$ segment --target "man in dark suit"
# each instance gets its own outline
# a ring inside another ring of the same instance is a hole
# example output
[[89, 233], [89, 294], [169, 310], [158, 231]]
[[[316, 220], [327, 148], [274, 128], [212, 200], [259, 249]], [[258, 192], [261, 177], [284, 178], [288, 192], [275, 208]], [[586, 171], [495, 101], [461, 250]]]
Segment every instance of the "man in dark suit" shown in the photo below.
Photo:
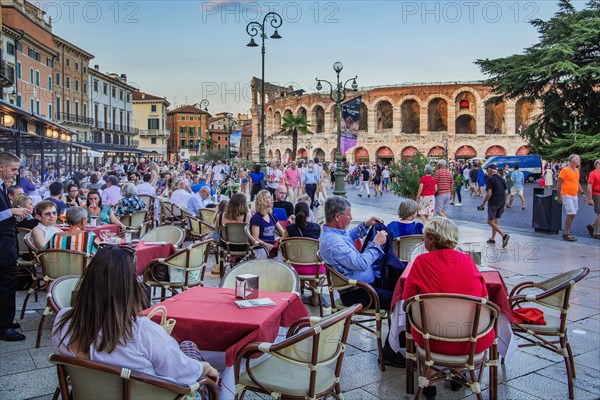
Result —
[[0, 340], [9, 341], [20, 341], [25, 340], [25, 336], [17, 331], [20, 325], [14, 322], [16, 311], [17, 265], [17, 255], [16, 218], [20, 220], [26, 217], [29, 211], [25, 208], [13, 208], [8, 197], [8, 191], [4, 185], [4, 181], [13, 181], [19, 172], [20, 159], [12, 153], [0, 152], [0, 252], [1, 256], [0, 261]]

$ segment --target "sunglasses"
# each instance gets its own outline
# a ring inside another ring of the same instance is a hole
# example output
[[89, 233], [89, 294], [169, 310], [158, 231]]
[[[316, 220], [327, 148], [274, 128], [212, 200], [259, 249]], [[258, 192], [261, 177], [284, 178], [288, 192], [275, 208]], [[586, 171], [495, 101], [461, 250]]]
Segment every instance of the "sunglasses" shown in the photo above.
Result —
[[55, 216], [57, 215], [56, 211], [49, 211], [44, 213], [44, 217], [50, 217]]

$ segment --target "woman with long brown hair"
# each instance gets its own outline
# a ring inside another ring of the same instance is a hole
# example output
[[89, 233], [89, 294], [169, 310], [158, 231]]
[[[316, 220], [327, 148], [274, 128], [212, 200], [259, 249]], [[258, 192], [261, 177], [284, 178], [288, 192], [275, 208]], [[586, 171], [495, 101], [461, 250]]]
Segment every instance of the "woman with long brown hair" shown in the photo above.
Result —
[[[206, 362], [186, 356], [175, 340], [167, 334], [162, 327], [149, 319], [139, 315], [147, 305], [147, 299], [136, 278], [132, 252], [116, 246], [106, 246], [98, 251], [90, 263], [82, 277], [71, 308], [64, 308], [58, 314], [54, 323], [52, 339], [56, 353], [126, 368], [142, 373], [161, 378], [180, 385], [190, 385], [205, 375], [217, 382], [219, 378], [218, 372]], [[183, 342], [181, 347], [190, 347], [190, 342]]]

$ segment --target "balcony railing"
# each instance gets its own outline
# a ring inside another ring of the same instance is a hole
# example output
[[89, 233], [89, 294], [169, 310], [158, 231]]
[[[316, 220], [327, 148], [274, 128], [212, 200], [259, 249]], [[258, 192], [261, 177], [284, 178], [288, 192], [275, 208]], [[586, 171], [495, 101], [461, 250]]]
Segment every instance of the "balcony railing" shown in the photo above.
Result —
[[155, 129], [150, 129], [148, 130], [139, 130], [139, 135], [142, 137], [163, 137], [167, 138], [171, 135], [169, 130]]
[[109, 131], [117, 133], [125, 133], [132, 134], [136, 133], [136, 131], [133, 127], [124, 125], [114, 124], [104, 122], [100, 121], [96, 121], [94, 125], [97, 128], [102, 130]]
[[0, 86], [4, 88], [14, 85], [15, 79], [15, 74], [14, 67], [10, 66], [3, 60], [0, 65]]
[[89, 117], [86, 117], [74, 114], [60, 113], [56, 113], [55, 118], [57, 122], [67, 122], [85, 125], [93, 126], [94, 124], [94, 119]]

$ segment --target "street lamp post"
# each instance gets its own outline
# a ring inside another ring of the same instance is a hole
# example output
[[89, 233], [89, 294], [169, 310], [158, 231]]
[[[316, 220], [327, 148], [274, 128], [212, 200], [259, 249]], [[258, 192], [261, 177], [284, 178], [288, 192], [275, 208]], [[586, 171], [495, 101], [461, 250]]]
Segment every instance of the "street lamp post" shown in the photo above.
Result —
[[571, 112], [571, 116], [573, 117], [573, 121], [569, 120], [565, 120], [562, 125], [565, 129], [568, 125], [570, 129], [573, 129], [574, 133], [574, 140], [578, 139], [577, 138], [577, 133], [579, 130], [581, 125], [586, 126], [587, 126], [587, 119], [583, 119], [579, 117], [579, 111], [575, 110]]
[[266, 38], [265, 28], [267, 20], [275, 30], [274, 33], [269, 37], [272, 39], [282, 39], [277, 30], [281, 26], [283, 21], [281, 16], [275, 12], [269, 12], [264, 16], [262, 24], [255, 21], [248, 23], [246, 30], [251, 37], [250, 42], [246, 45], [249, 47], [258, 47], [258, 45], [253, 38], [260, 33], [262, 41], [262, 46], [261, 50], [262, 56], [261, 83], [260, 137], [259, 150], [259, 162], [262, 168], [266, 171], [265, 148], [264, 128], [265, 124], [265, 43]]
[[228, 153], [227, 155], [230, 160], [231, 158], [231, 140], [232, 128], [233, 118], [233, 114], [229, 113], [226, 116], [228, 120], [228, 130], [227, 145], [227, 149]]
[[326, 80], [316, 78], [317, 83], [316, 88], [318, 92], [323, 88], [322, 81], [329, 85], [330, 89], [330, 99], [336, 103], [337, 121], [337, 146], [336, 165], [334, 195], [346, 197], [345, 184], [345, 176], [343, 170], [343, 159], [341, 149], [341, 121], [342, 115], [341, 108], [341, 104], [346, 98], [346, 86], [351, 80], [352, 82], [351, 87], [353, 91], [358, 91], [358, 85], [356, 81], [357, 77], [351, 78], [342, 84], [340, 80], [340, 73], [343, 68], [342, 62], [335, 62], [333, 68], [336, 73], [337, 79], [336, 83], [332, 83]]

